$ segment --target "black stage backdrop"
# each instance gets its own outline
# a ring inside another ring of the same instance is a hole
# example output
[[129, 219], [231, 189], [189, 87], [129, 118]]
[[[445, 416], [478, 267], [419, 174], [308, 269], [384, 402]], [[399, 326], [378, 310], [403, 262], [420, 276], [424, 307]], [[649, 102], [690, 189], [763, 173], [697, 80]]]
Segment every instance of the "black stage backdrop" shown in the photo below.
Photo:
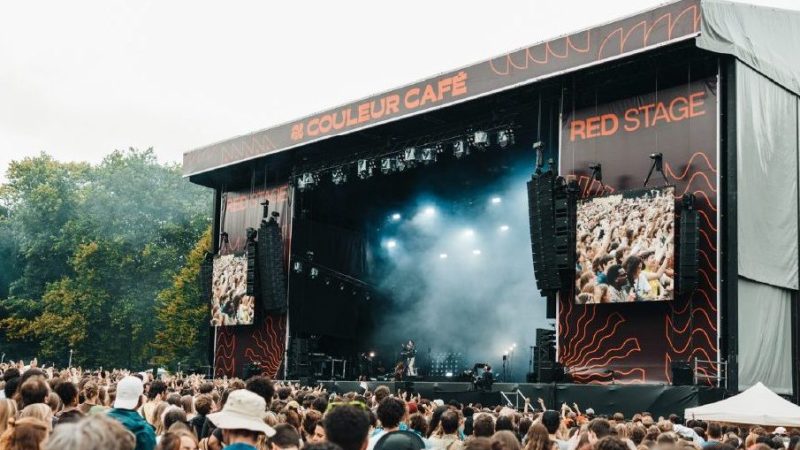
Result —
[[[623, 383], [670, 382], [670, 364], [673, 360], [717, 359], [717, 105], [717, 76], [696, 79], [688, 66], [672, 77], [656, 75], [637, 84], [650, 84], [654, 88], [620, 99], [624, 86], [596, 86], [576, 92], [566, 104], [562, 122], [560, 173], [579, 182], [582, 198], [642, 187], [652, 161], [649, 156], [657, 151], [663, 153], [664, 171], [675, 188], [676, 203], [686, 192], [695, 194], [700, 215], [700, 249], [699, 289], [690, 295], [677, 296], [676, 301], [624, 304], [574, 305], [572, 293], [562, 293], [558, 313], [559, 360], [571, 370], [574, 381], [590, 383]], [[589, 165], [602, 163], [603, 184], [597, 181], [590, 183]], [[655, 172], [647, 186], [659, 186], [665, 184], [662, 176]], [[676, 83], [680, 76], [686, 81]]]
[[[307, 333], [354, 340], [362, 330], [359, 326], [361, 319], [366, 319], [369, 312], [364, 307], [364, 290], [342, 281], [335, 273], [363, 280], [368, 266], [368, 245], [363, 235], [359, 233], [316, 221], [297, 219], [293, 225], [294, 260], [302, 260], [307, 264], [301, 273], [292, 272], [290, 283], [290, 315], [299, 320], [292, 320], [292, 333]], [[310, 267], [320, 267], [320, 275], [315, 278], [310, 278]], [[307, 253], [313, 250], [313, 256]]]
[[[260, 307], [260, 299], [257, 298], [255, 324], [248, 326], [238, 326], [216, 327], [215, 376], [241, 374], [245, 364], [254, 363], [271, 377], [277, 376], [284, 354], [287, 315], [265, 315]], [[258, 228], [262, 217], [263, 208], [260, 204], [267, 199], [270, 203], [270, 211], [276, 211], [280, 213], [279, 221], [281, 226], [286, 258], [290, 247], [291, 237], [291, 192], [288, 184], [224, 192], [222, 198], [220, 223], [221, 231], [228, 232], [230, 247], [225, 252], [244, 252], [246, 241], [246, 231], [248, 227]]]

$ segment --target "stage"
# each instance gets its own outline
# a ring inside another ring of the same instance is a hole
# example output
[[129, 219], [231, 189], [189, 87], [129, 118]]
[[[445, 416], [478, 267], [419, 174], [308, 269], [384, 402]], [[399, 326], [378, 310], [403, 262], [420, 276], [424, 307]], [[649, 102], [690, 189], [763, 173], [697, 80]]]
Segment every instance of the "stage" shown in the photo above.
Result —
[[420, 393], [422, 397], [432, 400], [440, 399], [446, 402], [454, 400], [464, 404], [479, 404], [490, 407], [512, 403], [512, 407], [523, 407], [525, 400], [518, 396], [517, 392], [530, 399], [533, 406], [538, 408], [538, 398], [542, 399], [548, 408], [558, 410], [563, 402], [571, 405], [576, 402], [580, 409], [591, 408], [599, 415], [610, 415], [620, 411], [627, 417], [645, 411], [650, 412], [655, 417], [673, 414], [681, 415], [684, 409], [721, 400], [725, 390], [700, 386], [673, 386], [661, 384], [622, 384], [592, 385], [565, 383], [494, 383], [490, 391], [474, 391], [470, 382], [380, 381], [319, 381], [328, 391], [342, 394], [349, 392], [363, 392], [363, 384], [366, 383], [369, 390], [373, 391], [379, 386], [387, 386], [395, 393], [399, 390], [406, 392]]

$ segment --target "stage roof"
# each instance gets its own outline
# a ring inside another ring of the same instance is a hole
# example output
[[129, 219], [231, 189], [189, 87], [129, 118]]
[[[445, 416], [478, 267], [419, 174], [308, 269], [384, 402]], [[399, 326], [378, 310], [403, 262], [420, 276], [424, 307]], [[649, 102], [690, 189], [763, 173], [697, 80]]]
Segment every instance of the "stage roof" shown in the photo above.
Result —
[[800, 13], [716, 0], [681, 0], [608, 23], [552, 39], [487, 60], [289, 122], [186, 152], [183, 161], [184, 176], [197, 175], [333, 137], [353, 132], [474, 99], [664, 46], [695, 38], [698, 47], [715, 52], [732, 55], [795, 93], [800, 93], [800, 58], [795, 57], [794, 49], [800, 48]]

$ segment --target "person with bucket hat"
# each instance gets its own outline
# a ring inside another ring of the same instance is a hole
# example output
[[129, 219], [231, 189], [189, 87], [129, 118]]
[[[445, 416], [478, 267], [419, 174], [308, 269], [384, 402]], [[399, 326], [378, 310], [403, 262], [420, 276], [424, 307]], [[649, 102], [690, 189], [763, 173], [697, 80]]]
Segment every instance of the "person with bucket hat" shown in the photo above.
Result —
[[226, 450], [255, 450], [262, 436], [271, 437], [275, 435], [275, 430], [264, 422], [266, 415], [266, 401], [259, 395], [244, 389], [240, 389], [231, 392], [221, 412], [209, 414], [207, 418], [218, 428], [222, 430]]

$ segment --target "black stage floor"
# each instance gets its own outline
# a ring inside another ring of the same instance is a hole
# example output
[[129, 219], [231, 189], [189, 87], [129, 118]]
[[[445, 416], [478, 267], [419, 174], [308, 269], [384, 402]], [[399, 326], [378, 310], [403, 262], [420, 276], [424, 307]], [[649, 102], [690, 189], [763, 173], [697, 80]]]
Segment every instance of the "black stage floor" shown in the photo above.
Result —
[[521, 408], [525, 401], [515, 393], [518, 391], [536, 406], [538, 398], [542, 398], [548, 408], [559, 409], [562, 403], [572, 404], [576, 402], [582, 411], [586, 408], [593, 408], [596, 414], [605, 415], [621, 412], [629, 417], [636, 413], [646, 411], [656, 416], [667, 416], [673, 413], [682, 416], [686, 408], [721, 400], [725, 393], [723, 389], [699, 386], [675, 386], [659, 384], [621, 384], [597, 385], [555, 383], [551, 384], [535, 383], [494, 383], [490, 391], [475, 391], [469, 382], [377, 381], [362, 382], [356, 381], [318, 381], [331, 393], [363, 392], [363, 382], [372, 391], [379, 386], [385, 385], [395, 392], [399, 390], [419, 393], [426, 399], [456, 400], [463, 404], [481, 404], [485, 406], [495, 406], [510, 403]]

